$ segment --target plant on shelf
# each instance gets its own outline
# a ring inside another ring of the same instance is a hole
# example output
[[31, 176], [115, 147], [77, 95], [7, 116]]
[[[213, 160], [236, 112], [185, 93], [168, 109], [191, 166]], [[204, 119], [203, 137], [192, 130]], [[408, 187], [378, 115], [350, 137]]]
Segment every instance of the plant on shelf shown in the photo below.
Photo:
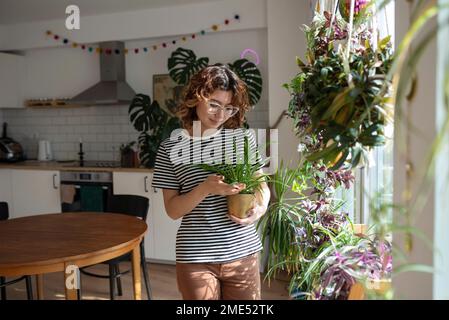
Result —
[[[372, 31], [368, 26], [369, 10], [357, 18], [353, 26], [337, 14], [316, 13], [311, 26], [304, 27], [307, 43], [306, 64], [297, 58], [300, 71], [289, 83], [284, 85], [289, 91], [291, 95], [288, 111], [289, 116], [293, 119], [295, 130], [300, 139], [300, 143], [308, 144], [308, 140], [314, 140], [314, 148], [305, 149], [304, 153], [310, 161], [322, 159], [326, 165], [336, 170], [348, 161], [353, 167], [363, 161], [367, 161], [370, 148], [385, 144], [384, 128], [388, 121], [392, 121], [392, 107], [390, 103], [388, 73], [392, 63], [392, 55], [390, 37], [384, 38], [373, 46]], [[368, 1], [363, 1], [363, 9], [365, 6]]]
[[136, 141], [132, 141], [125, 144], [121, 144], [120, 149], [121, 166], [124, 167], [137, 167], [138, 165], [138, 160], [136, 154], [137, 154], [136, 145]]
[[245, 134], [243, 141], [243, 153], [238, 151], [236, 141], [233, 142], [233, 159], [226, 159], [224, 163], [214, 164], [202, 163], [198, 164], [199, 167], [207, 171], [221, 175], [224, 177], [224, 182], [228, 184], [237, 184], [241, 183], [245, 184], [245, 188], [241, 190], [239, 194], [227, 196], [229, 213], [237, 217], [242, 218], [246, 218], [246, 213], [253, 205], [257, 198], [255, 193], [261, 189], [261, 183], [265, 181], [266, 175], [257, 172], [268, 162], [268, 157], [264, 160], [259, 159], [257, 150], [250, 156], [249, 138]]
[[130, 122], [139, 133], [138, 141], [139, 147], [139, 156], [141, 164], [148, 168], [153, 168], [155, 163], [156, 154], [160, 144], [165, 138], [169, 137], [172, 130], [181, 127], [178, 118], [171, 116], [161, 108], [159, 106], [157, 101], [151, 101], [151, 98], [147, 95], [141, 94], [137, 94], [133, 99], [129, 107], [129, 111], [128, 111]]

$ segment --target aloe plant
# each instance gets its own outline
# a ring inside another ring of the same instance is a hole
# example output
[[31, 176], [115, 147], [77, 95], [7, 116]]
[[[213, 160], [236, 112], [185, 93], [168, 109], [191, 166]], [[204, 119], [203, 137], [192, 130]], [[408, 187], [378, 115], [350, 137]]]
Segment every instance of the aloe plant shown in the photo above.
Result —
[[[244, 136], [244, 140], [243, 157], [236, 157], [236, 163], [232, 163], [229, 158], [224, 163], [216, 164], [212, 164], [202, 163], [198, 164], [199, 167], [207, 171], [221, 175], [224, 177], [224, 182], [230, 184], [245, 183], [245, 188], [239, 192], [242, 194], [253, 194], [261, 188], [261, 183], [265, 181], [267, 175], [263, 174], [259, 174], [258, 172], [267, 162], [269, 158], [253, 163], [250, 160], [250, 156], [249, 140], [248, 136]], [[233, 147], [234, 154], [238, 153], [237, 152], [236, 142], [234, 140]], [[256, 149], [256, 160], [258, 153]]]

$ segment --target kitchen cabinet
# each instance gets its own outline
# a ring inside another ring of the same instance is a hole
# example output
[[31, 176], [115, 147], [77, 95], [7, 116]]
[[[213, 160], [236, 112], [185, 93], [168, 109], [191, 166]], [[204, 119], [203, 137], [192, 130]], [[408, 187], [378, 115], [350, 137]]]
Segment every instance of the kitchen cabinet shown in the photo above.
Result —
[[23, 82], [25, 71], [25, 59], [23, 56], [6, 53], [0, 53], [0, 108], [24, 108], [23, 97]]
[[180, 220], [175, 221], [169, 218], [165, 210], [163, 199], [162, 190], [151, 187], [152, 177], [152, 173], [117, 172], [113, 172], [113, 182], [114, 194], [130, 194], [143, 196], [149, 198], [149, 210], [147, 218], [148, 231], [145, 237], [145, 242], [146, 258], [154, 260], [159, 262], [174, 263], [176, 259], [175, 248], [177, 230], [180, 224]]
[[12, 208], [13, 197], [12, 194], [12, 174], [11, 170], [5, 169], [0, 169], [0, 202], [7, 202], [9, 207], [10, 212]]
[[11, 174], [12, 206], [10, 206], [10, 218], [17, 218], [26, 216], [50, 213], [61, 213], [61, 205], [60, 188], [59, 184], [60, 178], [59, 171], [41, 170], [10, 170]]

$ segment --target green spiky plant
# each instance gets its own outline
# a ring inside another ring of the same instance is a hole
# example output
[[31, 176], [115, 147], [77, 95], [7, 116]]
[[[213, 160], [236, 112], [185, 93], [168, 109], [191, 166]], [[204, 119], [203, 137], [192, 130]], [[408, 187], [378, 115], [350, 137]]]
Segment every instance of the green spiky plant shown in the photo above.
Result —
[[[244, 140], [243, 155], [237, 155], [235, 164], [227, 158], [224, 163], [216, 164], [210, 164], [204, 163], [198, 164], [199, 167], [210, 172], [224, 176], [224, 182], [230, 184], [236, 184], [241, 183], [245, 184], [245, 188], [239, 192], [242, 194], [253, 194], [261, 188], [261, 184], [265, 181], [267, 175], [257, 173], [268, 162], [268, 158], [264, 160], [258, 161], [256, 163], [252, 163], [249, 154], [250, 154], [249, 141], [248, 137], [245, 135]], [[235, 140], [233, 143], [233, 148], [234, 154], [237, 154], [237, 148]], [[257, 160], [258, 156], [258, 149], [255, 152], [256, 157], [254, 158]]]

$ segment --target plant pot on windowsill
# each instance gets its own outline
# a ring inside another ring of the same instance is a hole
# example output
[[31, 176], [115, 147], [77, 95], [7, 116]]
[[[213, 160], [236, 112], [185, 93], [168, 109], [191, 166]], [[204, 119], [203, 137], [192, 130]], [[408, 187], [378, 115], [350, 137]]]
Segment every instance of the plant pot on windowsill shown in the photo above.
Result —
[[355, 283], [351, 288], [348, 298], [348, 300], [362, 300], [369, 296], [375, 295], [376, 296], [385, 296], [392, 287], [392, 283], [390, 278], [385, 278], [381, 279], [369, 279], [363, 284], [359, 282]]

